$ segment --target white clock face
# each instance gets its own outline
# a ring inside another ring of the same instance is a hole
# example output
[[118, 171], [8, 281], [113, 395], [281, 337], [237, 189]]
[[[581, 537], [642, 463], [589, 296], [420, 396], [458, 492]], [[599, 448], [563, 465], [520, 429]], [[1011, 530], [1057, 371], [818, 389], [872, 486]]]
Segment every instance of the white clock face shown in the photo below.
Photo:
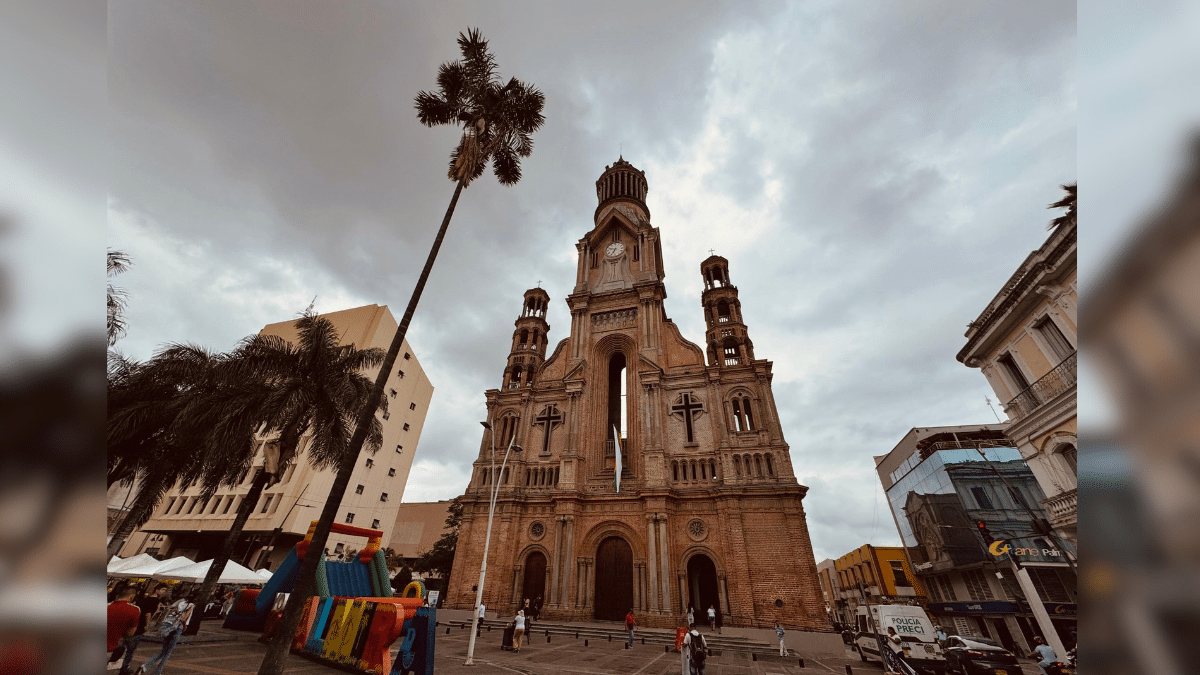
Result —
[[625, 248], [623, 244], [619, 242], [616, 242], [609, 245], [606, 249], [606, 255], [609, 257], [616, 257], [620, 255], [624, 252]]

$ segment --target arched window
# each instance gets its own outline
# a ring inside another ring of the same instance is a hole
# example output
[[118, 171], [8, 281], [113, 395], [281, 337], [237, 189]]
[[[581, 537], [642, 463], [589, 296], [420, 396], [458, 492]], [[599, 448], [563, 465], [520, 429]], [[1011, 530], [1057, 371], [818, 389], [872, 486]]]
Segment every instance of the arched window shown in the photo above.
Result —
[[554, 467], [554, 479], [553, 483], [556, 487], [558, 485], [560, 477], [560, 467]]
[[[612, 355], [609, 362], [608, 375], [608, 423], [605, 428], [606, 448], [610, 448], [612, 453], [623, 449], [619, 449], [613, 445], [612, 430], [616, 428], [622, 441], [626, 438], [627, 430], [627, 384], [626, 361], [624, 353], [619, 352]], [[622, 461], [623, 466], [628, 465], [623, 452]], [[615, 456], [607, 451], [605, 456]]]
[[530, 469], [526, 469], [525, 476], [525, 484], [527, 487], [531, 485], [531, 471]]
[[700, 463], [700, 479], [707, 480], [707, 467], [706, 462], [702, 461]]
[[739, 357], [737, 341], [732, 337], [727, 337], [722, 344], [724, 365], [738, 365], [740, 361]]
[[733, 462], [735, 470], [735, 474], [738, 478], [742, 476], [742, 468], [740, 458], [738, 455], [733, 455]]
[[529, 365], [526, 371], [525, 386], [531, 386], [533, 382], [534, 370], [534, 365]]
[[760, 459], [760, 455], [754, 455], [755, 476], [759, 477], [763, 476], [763, 473]]
[[526, 329], [522, 329], [519, 335], [519, 344], [524, 347], [528, 341], [529, 335], [529, 331]]
[[510, 380], [509, 387], [514, 388], [519, 387], [520, 383], [521, 375], [521, 365], [514, 365], [510, 376]]
[[768, 475], [774, 476], [774, 472], [773, 465], [770, 454], [765, 454], [764, 459]]
[[510, 471], [508, 467], [505, 467], [503, 471], [501, 483], [505, 484], [509, 484], [510, 475]]
[[730, 306], [726, 300], [722, 300], [717, 303], [717, 308], [718, 322], [724, 323], [731, 321]]
[[539, 343], [539, 332], [536, 328], [532, 333], [532, 339], [530, 344], [532, 348], [536, 348]]
[[744, 421], [742, 415], [740, 403], [740, 399], [736, 397], [732, 399], [732, 407], [735, 431], [744, 431], [746, 430]]
[[747, 397], [742, 399], [742, 410], [745, 417], [745, 430], [752, 431], [756, 428], [754, 423], [750, 399]]
[[691, 461], [691, 477], [693, 481], [697, 480], [697, 466], [695, 461]]
[[675, 481], [679, 481], [679, 469], [677, 460], [672, 462], [673, 480]]
[[714, 460], [710, 460], [710, 476], [713, 480], [717, 479], [717, 474], [716, 465]]

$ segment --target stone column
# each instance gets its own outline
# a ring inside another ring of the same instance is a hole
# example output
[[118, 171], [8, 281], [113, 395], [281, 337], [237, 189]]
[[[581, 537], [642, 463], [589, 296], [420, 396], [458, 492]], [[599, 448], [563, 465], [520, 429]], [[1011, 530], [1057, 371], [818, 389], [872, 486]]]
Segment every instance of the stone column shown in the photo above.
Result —
[[717, 575], [718, 579], [720, 608], [723, 617], [728, 617], [730, 613], [727, 593], [726, 576], [726, 572], [723, 570], [718, 570]]
[[575, 518], [572, 514], [565, 516], [566, 536], [566, 547], [562, 554], [562, 570], [563, 582], [560, 596], [561, 600], [561, 605], [566, 606], [569, 604], [568, 599], [570, 597], [569, 593], [574, 576], [568, 564], [569, 560], [573, 559], [574, 548], [573, 547], [573, 526]]
[[667, 514], [658, 514], [658, 521], [660, 540], [660, 581], [662, 588], [662, 606], [665, 610], [669, 608], [669, 564], [670, 552], [669, 543], [667, 532]]
[[521, 600], [520, 594], [523, 581], [523, 565], [515, 565], [514, 570], [512, 602], [515, 604], [519, 604]]
[[589, 582], [586, 589], [586, 597], [587, 599], [585, 609], [591, 609], [594, 605], [594, 588], [595, 584], [593, 583], [594, 567], [594, 558], [588, 558], [586, 563], [587, 567], [587, 575]]
[[641, 588], [640, 580], [642, 563], [635, 560], [633, 567], [633, 607], [640, 608], [641, 604], [640, 600]]
[[559, 570], [561, 559], [561, 549], [563, 534], [564, 517], [560, 515], [556, 517], [555, 536], [555, 542], [552, 554], [551, 567], [551, 577], [550, 596], [547, 604], [551, 607], [557, 607], [558, 601], [558, 590]]
[[[687, 580], [685, 575], [682, 571], [677, 574], [679, 584], [681, 603], [681, 612], [686, 615], [690, 597], [689, 599], [687, 592]], [[700, 614], [700, 608], [694, 608], [694, 618], [698, 618]]]
[[656, 570], [658, 557], [656, 543], [656, 537], [655, 526], [656, 514], [646, 514], [647, 525], [648, 529], [648, 540], [649, 558], [648, 562], [650, 581], [650, 609], [654, 611], [659, 611], [662, 607], [658, 601], [657, 572]]

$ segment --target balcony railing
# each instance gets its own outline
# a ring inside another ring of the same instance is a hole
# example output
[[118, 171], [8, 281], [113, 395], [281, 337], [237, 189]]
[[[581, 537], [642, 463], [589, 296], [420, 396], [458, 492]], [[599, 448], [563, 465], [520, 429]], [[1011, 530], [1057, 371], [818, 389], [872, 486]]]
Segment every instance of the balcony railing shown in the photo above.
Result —
[[1073, 490], [1045, 499], [1042, 503], [1050, 518], [1051, 525], [1055, 527], [1061, 527], [1073, 525], [1077, 522], [1077, 490]]
[[1076, 384], [1076, 374], [1077, 352], [1073, 352], [1045, 375], [1022, 391], [1003, 407], [1013, 423], [1031, 413], [1044, 403], [1048, 402]]

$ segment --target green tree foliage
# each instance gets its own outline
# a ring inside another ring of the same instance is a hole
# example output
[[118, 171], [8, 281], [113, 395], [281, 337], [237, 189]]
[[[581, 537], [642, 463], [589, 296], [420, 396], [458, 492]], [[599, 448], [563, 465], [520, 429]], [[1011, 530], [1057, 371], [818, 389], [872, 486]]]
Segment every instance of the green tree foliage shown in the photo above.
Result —
[[415, 570], [423, 574], [434, 575], [448, 584], [454, 561], [463, 509], [460, 499], [456, 498], [450, 501], [445, 525], [448, 530], [435, 542], [430, 550], [421, 554], [414, 565]]

